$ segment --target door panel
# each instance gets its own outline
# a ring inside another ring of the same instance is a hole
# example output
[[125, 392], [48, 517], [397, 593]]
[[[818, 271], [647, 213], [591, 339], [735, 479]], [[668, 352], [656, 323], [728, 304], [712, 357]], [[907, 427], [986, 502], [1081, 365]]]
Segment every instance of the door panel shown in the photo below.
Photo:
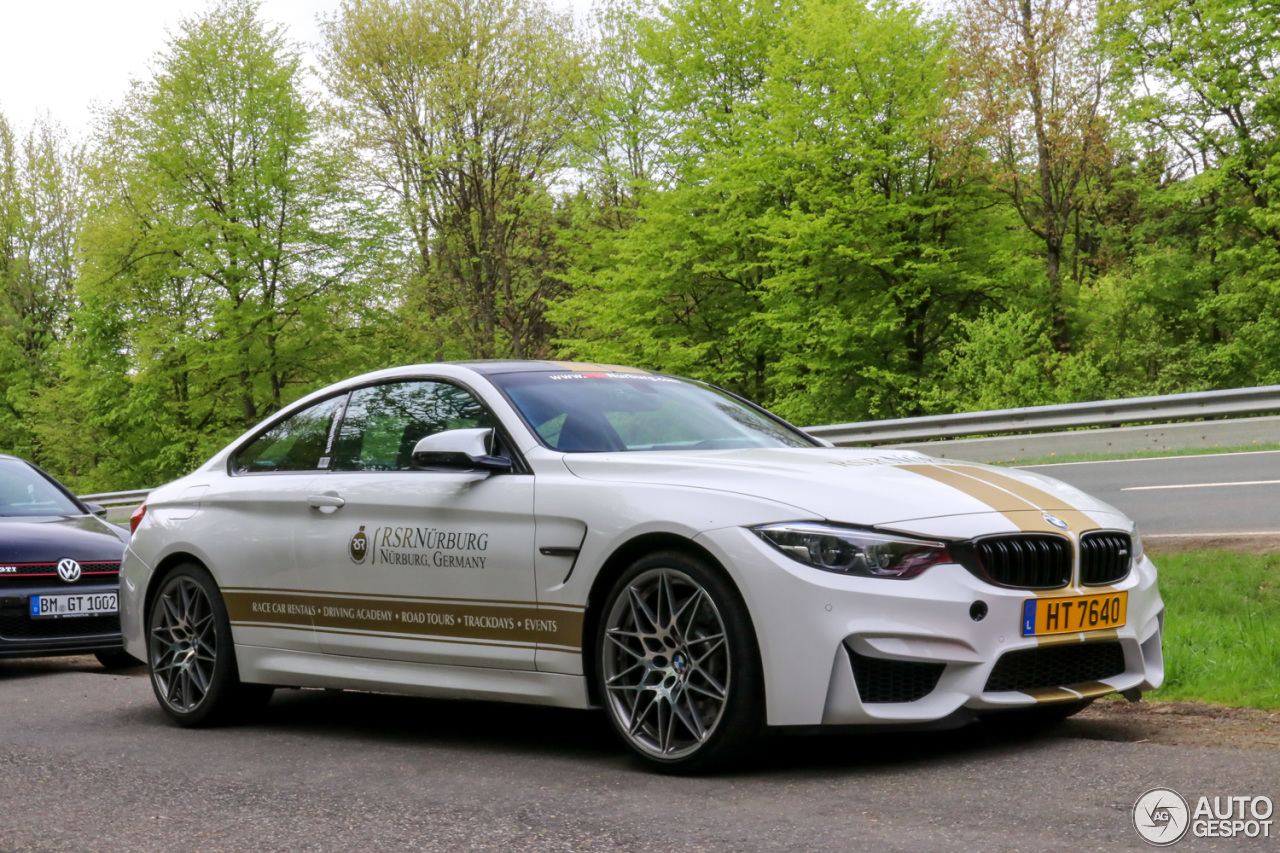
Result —
[[367, 474], [336, 472], [317, 479], [314, 486], [343, 500], [343, 506], [330, 512], [312, 508], [296, 543], [300, 565], [318, 570], [313, 607], [322, 650], [328, 653], [441, 663], [532, 669], [537, 632], [525, 621], [538, 619], [533, 566], [533, 477], [474, 473], [410, 472]]
[[312, 622], [313, 612], [304, 602], [311, 581], [297, 563], [294, 546], [295, 533], [308, 521], [306, 499], [319, 472], [327, 467], [335, 436], [334, 429], [346, 395], [338, 395], [318, 402], [274, 425], [239, 449], [230, 462], [236, 476], [218, 475], [200, 497], [200, 510], [182, 525], [207, 554], [218, 554], [218, 562], [210, 567], [221, 588], [237, 644], [313, 652], [319, 650]]
[[539, 632], [534, 565], [533, 477], [525, 474], [414, 470], [411, 457], [414, 445], [425, 436], [452, 429], [496, 427], [491, 415], [469, 391], [450, 383], [420, 380], [369, 386], [352, 392], [334, 447], [332, 470], [318, 477], [308, 498], [308, 520], [299, 529], [296, 554], [303, 571], [315, 574], [314, 618], [322, 650], [331, 654], [451, 664], [532, 669]]

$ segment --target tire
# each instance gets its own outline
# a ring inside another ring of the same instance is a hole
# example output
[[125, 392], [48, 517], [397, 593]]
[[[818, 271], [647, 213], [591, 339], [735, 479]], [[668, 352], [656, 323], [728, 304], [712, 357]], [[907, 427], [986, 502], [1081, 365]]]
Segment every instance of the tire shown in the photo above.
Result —
[[113, 670], [139, 666], [144, 663], [121, 649], [117, 650], [94, 652], [95, 656], [100, 664], [108, 670]]
[[617, 579], [606, 601], [594, 642], [596, 687], [614, 728], [624, 743], [652, 768], [669, 773], [702, 773], [745, 758], [751, 745], [764, 730], [763, 685], [758, 648], [750, 618], [736, 589], [719, 573], [697, 559], [680, 552], [660, 552], [639, 559]]
[[179, 566], [165, 577], [151, 604], [147, 621], [148, 666], [154, 692], [161, 707], [172, 720], [182, 727], [206, 727], [242, 721], [269, 701], [273, 687], [240, 683], [229, 621], [224, 603], [213, 578], [202, 566], [188, 562]]

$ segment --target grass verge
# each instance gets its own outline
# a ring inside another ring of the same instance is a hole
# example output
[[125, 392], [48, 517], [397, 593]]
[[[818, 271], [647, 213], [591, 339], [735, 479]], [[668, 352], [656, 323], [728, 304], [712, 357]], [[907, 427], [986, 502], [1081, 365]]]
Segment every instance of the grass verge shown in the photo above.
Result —
[[1249, 445], [1221, 447], [1217, 446], [1211, 447], [1183, 448], [1176, 449], [1158, 448], [1120, 453], [1094, 453], [1060, 454], [1016, 460], [983, 460], [988, 464], [1009, 467], [1019, 467], [1054, 464], [1064, 464], [1084, 462], [1109, 461], [1234, 453], [1241, 453], [1280, 450], [1280, 442], [1255, 442]]
[[1254, 452], [1280, 450], [1280, 442], [1256, 441], [1248, 445], [1222, 447], [1218, 446], [1174, 449], [1158, 448], [1120, 453], [1099, 453], [1053, 454], [1046, 456], [1015, 460], [983, 460], [988, 464], [1009, 467], [1020, 467], [1041, 465], [1104, 461], [1119, 461], [1123, 460]]
[[1148, 696], [1155, 701], [1188, 700], [1266, 709], [1280, 708], [1280, 554], [1244, 554], [1221, 549], [1152, 555], [1159, 570], [1160, 587], [1166, 606], [1164, 646], [1166, 677], [1164, 686]]

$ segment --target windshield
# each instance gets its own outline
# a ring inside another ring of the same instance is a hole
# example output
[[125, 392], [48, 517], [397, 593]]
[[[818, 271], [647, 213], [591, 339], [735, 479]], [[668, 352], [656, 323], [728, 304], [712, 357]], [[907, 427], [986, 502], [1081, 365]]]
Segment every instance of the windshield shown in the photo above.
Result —
[[60, 490], [37, 470], [23, 462], [11, 459], [0, 459], [0, 516], [59, 516], [82, 515], [83, 511], [77, 506]]
[[662, 375], [614, 372], [526, 372], [489, 375], [547, 446], [564, 452], [587, 452], [753, 448], [812, 447], [817, 443], [724, 393], [690, 381]]

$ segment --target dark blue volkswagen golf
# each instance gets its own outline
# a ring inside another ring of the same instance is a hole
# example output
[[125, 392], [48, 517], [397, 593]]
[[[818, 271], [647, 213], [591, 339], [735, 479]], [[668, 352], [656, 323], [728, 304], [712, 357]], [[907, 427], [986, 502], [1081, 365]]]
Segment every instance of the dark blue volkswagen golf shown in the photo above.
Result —
[[30, 463], [12, 456], [0, 455], [0, 658], [94, 653], [103, 665], [112, 668], [138, 663], [123, 651], [118, 610], [119, 566], [129, 534], [94, 514], [102, 509], [82, 503], [57, 481]]

